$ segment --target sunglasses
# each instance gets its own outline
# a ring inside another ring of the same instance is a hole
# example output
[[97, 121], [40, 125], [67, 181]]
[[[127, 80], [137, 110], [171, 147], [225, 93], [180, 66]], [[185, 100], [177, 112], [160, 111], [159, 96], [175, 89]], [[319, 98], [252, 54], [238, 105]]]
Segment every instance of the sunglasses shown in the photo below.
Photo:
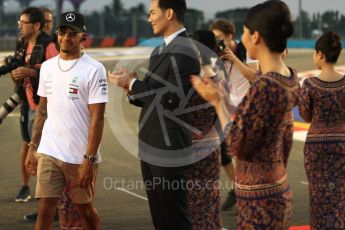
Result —
[[29, 21], [18, 20], [18, 22], [17, 20], [18, 25], [29, 24], [33, 23]]
[[62, 29], [58, 29], [57, 32], [58, 36], [65, 36], [66, 34], [70, 37], [74, 37], [78, 35], [80, 33], [76, 31], [67, 31], [67, 29], [61, 28]]

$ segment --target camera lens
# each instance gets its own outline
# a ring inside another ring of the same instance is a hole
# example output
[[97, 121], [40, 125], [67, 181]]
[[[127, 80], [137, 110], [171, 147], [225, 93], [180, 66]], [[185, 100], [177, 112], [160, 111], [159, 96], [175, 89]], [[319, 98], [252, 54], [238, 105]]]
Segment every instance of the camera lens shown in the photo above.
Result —
[[13, 111], [21, 102], [21, 100], [18, 94], [16, 93], [9, 98], [8, 99], [0, 108], [0, 125], [4, 119], [5, 119], [7, 115]]

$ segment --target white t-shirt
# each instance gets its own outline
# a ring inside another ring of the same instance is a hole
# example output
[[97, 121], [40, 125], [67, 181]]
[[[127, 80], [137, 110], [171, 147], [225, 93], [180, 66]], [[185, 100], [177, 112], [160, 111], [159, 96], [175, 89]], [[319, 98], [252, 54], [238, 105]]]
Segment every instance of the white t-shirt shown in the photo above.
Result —
[[[229, 84], [229, 88], [230, 92], [229, 94], [230, 98], [230, 102], [236, 107], [237, 107], [247, 93], [250, 87], [250, 83], [249, 82], [240, 72], [236, 65], [231, 62], [225, 62], [226, 69], [228, 74]], [[257, 63], [257, 60], [253, 60], [247, 57], [246, 63]]]
[[[79, 60], [63, 60], [58, 56], [50, 59], [44, 62], [41, 67], [38, 95], [47, 98], [47, 113], [48, 115], [43, 128], [41, 140], [37, 152], [51, 156], [65, 162], [73, 164], [81, 164], [83, 160], [83, 156], [86, 152], [88, 141], [88, 136], [90, 121], [90, 114], [88, 108], [88, 104], [104, 103], [108, 102], [108, 88], [105, 69], [103, 65], [86, 54], [83, 54]], [[102, 161], [101, 160], [98, 148], [97, 155], [98, 162]], [[62, 70], [67, 70], [66, 72], [61, 71], [60, 66]], [[70, 66], [74, 66], [69, 70]]]

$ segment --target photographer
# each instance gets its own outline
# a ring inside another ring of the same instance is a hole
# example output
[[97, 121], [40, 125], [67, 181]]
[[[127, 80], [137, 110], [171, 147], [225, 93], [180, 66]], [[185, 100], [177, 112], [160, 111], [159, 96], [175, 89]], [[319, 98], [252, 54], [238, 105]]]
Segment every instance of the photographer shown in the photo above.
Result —
[[[223, 19], [219, 19], [210, 24], [210, 29], [215, 35], [218, 41], [218, 53], [223, 61], [229, 81], [229, 92], [230, 102], [232, 107], [231, 109], [233, 112], [246, 94], [250, 86], [250, 82], [255, 81], [255, 73], [258, 67], [257, 62], [249, 59], [247, 59], [246, 50], [241, 42], [237, 43], [235, 40], [235, 26], [231, 21]], [[236, 198], [234, 190], [235, 171], [234, 164], [230, 155], [228, 152], [226, 144], [222, 142], [221, 149], [221, 163], [225, 171], [231, 182], [233, 188], [230, 190], [226, 199], [222, 206], [222, 210], [225, 211], [234, 206], [236, 202]]]
[[17, 49], [16, 54], [19, 50], [23, 50], [22, 65], [11, 71], [12, 78], [16, 84], [17, 92], [20, 96], [22, 101], [20, 125], [23, 140], [20, 151], [21, 159], [22, 186], [18, 194], [15, 199], [16, 202], [26, 202], [31, 198], [30, 193], [30, 189], [28, 185], [30, 176], [25, 170], [25, 161], [28, 151], [28, 147], [31, 143], [31, 134], [35, 112], [38, 108], [39, 98], [37, 94], [39, 79], [39, 73], [42, 62], [58, 54], [54, 43], [51, 42], [51, 37], [42, 30], [45, 23], [45, 19], [44, 15], [40, 9], [34, 7], [30, 7], [22, 10], [18, 24], [19, 34], [21, 42]]
[[[6, 57], [4, 61], [4, 65], [0, 66], [0, 76], [3, 75], [10, 73], [13, 70], [19, 67], [20, 66], [24, 65], [24, 51], [21, 47], [21, 41], [18, 41], [17, 44], [16, 50], [14, 54], [15, 55], [10, 55]], [[16, 86], [15, 92], [13, 95], [9, 97], [6, 101], [0, 108], [0, 124], [1, 124], [8, 114], [12, 112], [21, 102], [21, 97], [17, 92], [18, 90]]]
[[210, 29], [215, 35], [218, 41], [218, 44], [223, 43], [225, 46], [221, 52], [223, 52], [220, 55], [228, 71], [228, 76], [230, 84], [230, 101], [236, 108], [246, 93], [249, 87], [251, 82], [255, 81], [255, 74], [258, 69], [258, 61], [249, 59], [246, 54], [247, 52], [245, 48], [242, 43], [235, 40], [235, 28], [234, 24], [230, 21], [225, 19], [218, 19], [211, 24]]

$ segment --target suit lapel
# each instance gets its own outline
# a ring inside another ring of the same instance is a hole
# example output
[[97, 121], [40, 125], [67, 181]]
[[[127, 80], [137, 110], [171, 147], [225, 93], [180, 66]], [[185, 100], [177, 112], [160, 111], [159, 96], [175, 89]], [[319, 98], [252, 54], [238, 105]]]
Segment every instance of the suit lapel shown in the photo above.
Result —
[[[162, 53], [158, 56], [158, 58], [154, 60], [154, 63], [150, 63], [150, 67], [152, 67], [148, 69], [152, 72], [154, 72], [162, 61], [166, 58], [169, 53], [171, 53], [174, 47], [174, 46], [178, 44], [178, 41], [180, 37], [187, 37], [186, 31], [184, 31], [177, 35], [177, 37], [172, 40], [165, 48]], [[158, 52], [158, 46], [154, 51]]]
[[156, 47], [153, 51], [150, 57], [150, 59], [148, 69], [148, 70], [152, 71], [150, 70], [155, 66], [156, 66], [157, 61], [158, 61], [159, 56], [158, 52], [159, 54], [159, 47]]
[[153, 64], [152, 62], [151, 68], [148, 69], [152, 72], [154, 72], [155, 71], [161, 62], [165, 59], [169, 52], [167, 51], [170, 50], [170, 44], [166, 47], [165, 48], [164, 53], [163, 51], [160, 55], [156, 55], [152, 57], [154, 58], [153, 60]]

